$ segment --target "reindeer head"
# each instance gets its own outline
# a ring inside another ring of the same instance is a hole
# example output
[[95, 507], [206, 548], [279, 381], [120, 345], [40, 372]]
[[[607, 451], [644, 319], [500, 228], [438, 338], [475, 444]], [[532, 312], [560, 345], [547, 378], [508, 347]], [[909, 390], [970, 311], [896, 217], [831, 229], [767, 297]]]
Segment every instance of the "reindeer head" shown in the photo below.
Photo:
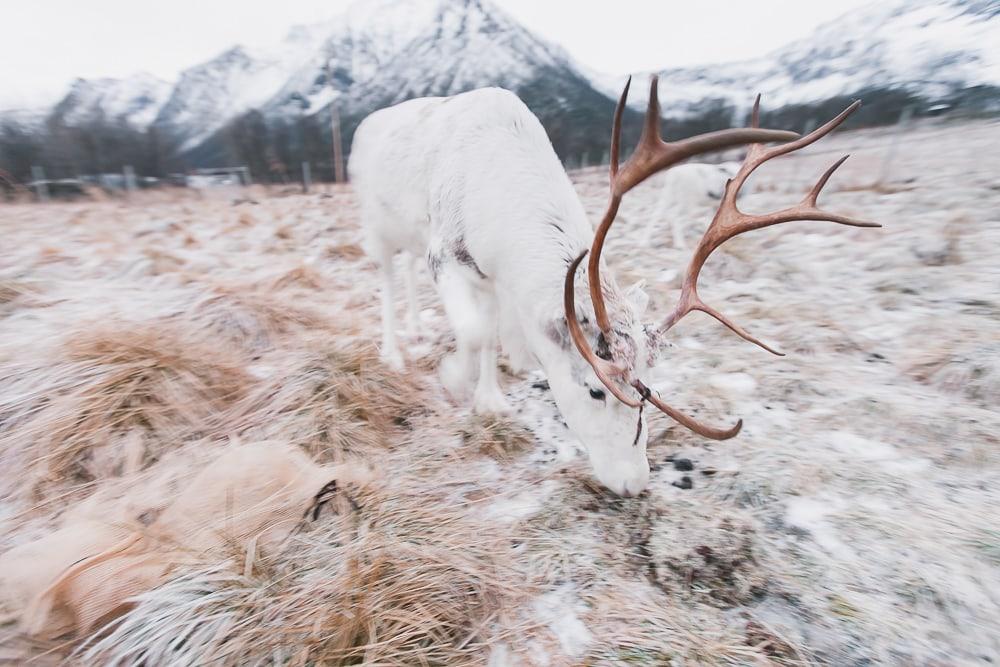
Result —
[[[598, 448], [587, 446], [598, 477], [613, 490], [627, 495], [642, 490], [648, 478], [648, 464], [645, 458], [645, 427], [643, 408], [647, 402], [699, 435], [716, 440], [730, 439], [739, 433], [743, 420], [728, 428], [709, 427], [671, 407], [651, 390], [641, 379], [666, 333], [686, 315], [696, 309], [712, 316], [743, 338], [775, 354], [781, 354], [749, 334], [700, 298], [697, 291], [699, 272], [711, 253], [729, 239], [750, 230], [798, 220], [828, 221], [858, 227], [879, 227], [878, 223], [866, 222], [823, 211], [817, 205], [818, 195], [836, 169], [846, 160], [846, 155], [831, 166], [799, 204], [768, 214], [750, 215], [737, 209], [737, 195], [749, 176], [766, 161], [808, 146], [833, 130], [861, 105], [857, 101], [832, 120], [803, 137], [789, 132], [759, 129], [759, 95], [753, 107], [751, 127], [707, 133], [676, 142], [666, 142], [661, 139], [657, 81], [653, 76], [644, 127], [637, 149], [619, 170], [619, 155], [621, 120], [631, 80], [626, 85], [616, 109], [612, 132], [609, 203], [590, 250], [582, 252], [569, 266], [564, 285], [564, 309], [569, 336], [600, 382], [620, 404], [619, 410], [636, 412], [637, 424], [634, 439], [626, 446], [641, 451], [641, 463], [635, 451], [628, 451], [620, 435]], [[661, 324], [648, 326], [614, 322], [609, 315], [600, 274], [602, 248], [623, 196], [650, 176], [695, 155], [749, 143], [747, 154], [737, 174], [727, 182], [717, 213], [696, 248], [686, 270], [679, 301]], [[578, 267], [589, 251], [588, 279], [598, 336], [588, 335], [577, 315], [575, 300], [575, 278]], [[616, 468], [602, 474], [601, 461]], [[787, 142], [768, 148], [764, 142]], [[622, 461], [632, 469], [620, 471]], [[621, 479], [633, 480], [622, 485]]]
[[586, 358], [577, 353], [575, 342], [580, 337], [597, 358], [609, 363], [613, 360], [628, 366], [637, 377], [645, 376], [649, 362], [655, 355], [651, 345], [655, 343], [642, 321], [648, 300], [640, 283], [622, 292], [612, 280], [604, 286], [612, 311], [614, 336], [607, 336], [597, 325], [592, 310], [586, 307], [582, 287], [579, 301], [582, 307], [575, 311], [573, 318], [559, 317], [550, 321], [546, 328], [547, 339], [557, 346], [559, 353], [545, 355], [543, 363], [554, 399], [567, 425], [585, 447], [595, 474], [601, 484], [619, 495], [628, 496], [639, 494], [648, 484], [649, 468], [646, 453], [647, 432], [641, 421], [637, 423], [635, 404], [620, 401], [604, 384]]

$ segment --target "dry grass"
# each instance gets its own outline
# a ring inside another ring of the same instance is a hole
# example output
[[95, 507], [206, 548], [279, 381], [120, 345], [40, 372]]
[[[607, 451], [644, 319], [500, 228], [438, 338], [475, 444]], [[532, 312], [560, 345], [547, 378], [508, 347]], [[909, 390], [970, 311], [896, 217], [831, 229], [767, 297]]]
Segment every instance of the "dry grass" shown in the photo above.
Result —
[[459, 433], [464, 443], [471, 451], [491, 458], [499, 462], [507, 462], [534, 447], [535, 439], [531, 431], [510, 418], [471, 414], [460, 427]]
[[330, 246], [326, 249], [326, 253], [329, 258], [336, 260], [341, 259], [350, 261], [362, 259], [366, 256], [360, 245], [351, 243], [352, 244], [342, 244]]
[[[565, 591], [552, 613], [554, 624], [576, 604], [581, 625], [592, 633], [576, 661], [557, 664], [630, 665], [689, 664], [741, 664], [758, 663], [801, 664], [805, 653], [796, 638], [782, 638], [782, 650], [775, 649], [782, 632], [773, 629], [774, 642], [765, 642], [748, 622], [732, 622], [734, 615], [755, 620], [752, 610], [760, 599], [780, 599], [787, 588], [777, 569], [771, 547], [750, 513], [715, 501], [705, 489], [693, 498], [657, 494], [629, 499], [618, 498], [588, 480], [569, 474], [570, 483], [551, 495], [521, 528], [532, 576], [541, 577], [543, 590]], [[756, 618], [758, 626], [767, 622]]]
[[[423, 337], [405, 340], [410, 370], [400, 374], [380, 364], [374, 346], [379, 317], [373, 268], [361, 253], [356, 202], [346, 186], [327, 196], [274, 196], [255, 190], [256, 206], [233, 208], [231, 194], [143, 199], [134, 204], [13, 205], [5, 209], [0, 282], [0, 543], [5, 548], [43, 534], [87, 494], [108, 495], [154, 461], [181, 456], [196, 470], [202, 453], [226, 441], [276, 440], [294, 444], [322, 463], [359, 460], [381, 472], [382, 485], [343, 497], [280, 549], [256, 555], [237, 549], [181, 567], [104, 635], [71, 638], [52, 655], [85, 664], [298, 664], [660, 665], [665, 664], [977, 664], [1000, 658], [1000, 553], [995, 526], [1000, 480], [997, 347], [996, 252], [1000, 231], [996, 125], [975, 124], [904, 144], [897, 159], [917, 186], [887, 191], [831, 187], [827, 205], [887, 224], [883, 231], [828, 229], [815, 222], [746, 236], [705, 266], [706, 297], [790, 355], [767, 359], [705, 317], [679, 325], [665, 364], [648, 378], [664, 395], [708, 422], [746, 419], [739, 440], [712, 444], [654, 417], [649, 454], [653, 469], [649, 491], [639, 498], [617, 499], [597, 486], [538, 376], [504, 378], [514, 416], [490, 421], [446, 402], [434, 368], [452, 340], [427, 280], [421, 282]], [[687, 253], [666, 246], [661, 221], [647, 220], [659, 193], [649, 184], [624, 201], [622, 228], [609, 239], [608, 258], [619, 274], [649, 279], [653, 318], [670, 307]], [[829, 156], [807, 154], [772, 165], [747, 207], [768, 209], [800, 198]], [[868, 183], [881, 163], [879, 153], [864, 149], [869, 132], [829, 137], [853, 145], [841, 183]], [[21, 663], [48, 650], [7, 623], [0, 658]], [[606, 202], [606, 172], [590, 170], [573, 175], [588, 211], [599, 212]], [[694, 488], [675, 486], [687, 474]]]
[[[230, 408], [244, 395], [252, 380], [244, 368], [244, 360], [175, 325], [162, 321], [145, 326], [98, 324], [94, 329], [66, 338], [51, 355], [16, 359], [5, 362], [0, 387], [0, 452], [6, 469], [20, 472], [8, 478], [7, 490], [14, 486], [31, 489], [35, 498], [122, 472], [127, 468], [143, 468], [161, 455], [166, 448], [219, 431]], [[127, 435], [134, 446], [122, 446]]]
[[641, 587], [628, 585], [614, 588], [599, 586], [586, 594], [594, 620], [600, 619], [601, 636], [595, 638], [594, 647], [580, 663], [590, 666], [607, 665], [617, 666], [687, 664], [728, 665], [805, 665], [814, 663], [793, 642], [783, 638], [779, 631], [768, 628], [759, 621], [741, 619], [721, 629], [712, 611], [698, 605], [664, 604], [662, 598], [651, 595]]
[[33, 292], [30, 286], [21, 281], [11, 280], [2, 280], [0, 283], [0, 306], [5, 306], [14, 302], [18, 299]]
[[210, 290], [209, 294], [198, 301], [186, 315], [194, 325], [221, 338], [225, 343], [256, 353], [272, 348], [281, 337], [294, 331], [312, 328], [322, 328], [332, 326], [316, 309], [297, 304], [296, 300], [273, 288], [290, 281], [287, 273], [271, 281], [278, 284], [267, 290], [261, 289], [217, 286]]
[[298, 665], [326, 664], [431, 665], [469, 664], [495, 637], [492, 626], [517, 594], [511, 587], [503, 533], [483, 534], [480, 526], [454, 509], [432, 502], [422, 493], [420, 483], [410, 490], [402, 479], [389, 488], [353, 495], [357, 509], [344, 515], [323, 515], [310, 528], [294, 537], [282, 551], [257, 561], [251, 574], [235, 575], [239, 568], [219, 566], [188, 573], [141, 597], [138, 607], [100, 639], [82, 649], [81, 657], [86, 664], [250, 664], [265, 656], [275, 664]]
[[233, 425], [236, 429], [268, 437], [277, 436], [299, 445], [320, 461], [340, 460], [346, 455], [359, 454], [368, 455], [392, 445], [393, 436], [398, 436], [411, 426], [410, 421], [427, 410], [426, 385], [413, 374], [397, 372], [384, 365], [372, 344], [357, 342], [339, 342], [321, 338], [299, 340], [299, 351], [264, 356], [261, 361], [264, 377], [241, 408], [243, 417]]
[[323, 289], [326, 283], [321, 273], [314, 268], [306, 265], [300, 265], [283, 272], [268, 282], [266, 286], [272, 289], [282, 289], [292, 287], [298, 287], [310, 290], [318, 290]]

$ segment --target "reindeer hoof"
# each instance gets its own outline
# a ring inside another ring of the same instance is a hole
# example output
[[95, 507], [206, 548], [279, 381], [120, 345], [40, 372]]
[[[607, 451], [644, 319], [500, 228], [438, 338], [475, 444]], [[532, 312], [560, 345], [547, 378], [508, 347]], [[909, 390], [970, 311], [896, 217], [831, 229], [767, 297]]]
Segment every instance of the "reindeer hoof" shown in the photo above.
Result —
[[501, 392], [497, 390], [486, 392], [476, 392], [473, 411], [478, 414], [487, 414], [502, 415], [512, 413], [512, 407]]
[[397, 350], [388, 351], [384, 349], [380, 354], [380, 360], [395, 371], [402, 371], [406, 367], [401, 353]]
[[469, 396], [473, 380], [469, 367], [456, 355], [452, 354], [443, 358], [440, 363], [438, 371], [439, 379], [449, 395], [457, 402], [464, 402]]

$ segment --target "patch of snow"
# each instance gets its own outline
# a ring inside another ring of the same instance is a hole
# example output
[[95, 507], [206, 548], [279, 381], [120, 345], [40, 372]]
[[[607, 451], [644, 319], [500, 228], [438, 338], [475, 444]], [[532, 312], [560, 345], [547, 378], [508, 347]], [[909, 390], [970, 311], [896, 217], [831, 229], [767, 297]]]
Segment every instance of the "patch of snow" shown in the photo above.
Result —
[[693, 337], [688, 336], [677, 339], [676, 344], [680, 347], [690, 350], [701, 350], [705, 349], [705, 344]]
[[664, 269], [658, 274], [656, 279], [661, 282], [670, 283], [674, 281], [677, 277], [679, 273], [677, 269]]
[[754, 391], [757, 386], [756, 380], [747, 373], [724, 373], [711, 375], [708, 382], [713, 386], [729, 394], [748, 394]]
[[537, 598], [533, 604], [534, 610], [539, 620], [550, 628], [557, 638], [563, 653], [570, 658], [579, 658], [584, 654], [593, 640], [593, 636], [578, 614], [586, 609], [570, 585], [564, 585]]
[[541, 509], [547, 499], [560, 483], [554, 480], [545, 480], [541, 485], [532, 487], [513, 496], [501, 498], [489, 504], [486, 509], [486, 515], [494, 519], [504, 523], [522, 520], [531, 516]]
[[854, 552], [841, 538], [836, 529], [826, 518], [844, 508], [844, 501], [837, 499], [823, 499], [807, 497], [791, 498], [786, 505], [785, 521], [787, 525], [806, 531], [820, 547], [839, 559], [849, 562], [854, 559]]

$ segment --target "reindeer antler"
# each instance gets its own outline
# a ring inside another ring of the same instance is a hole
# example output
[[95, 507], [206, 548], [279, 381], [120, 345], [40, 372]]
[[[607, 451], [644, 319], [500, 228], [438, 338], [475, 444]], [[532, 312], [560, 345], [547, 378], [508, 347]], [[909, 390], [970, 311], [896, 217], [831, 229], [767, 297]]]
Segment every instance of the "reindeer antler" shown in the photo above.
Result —
[[628, 397], [613, 378], [625, 376], [627, 370], [609, 360], [600, 357], [590, 348], [585, 335], [576, 316], [575, 305], [575, 275], [579, 265], [589, 251], [584, 250], [571, 264], [568, 270], [564, 286], [564, 305], [569, 333], [571, 338], [582, 355], [594, 369], [595, 373], [601, 381], [612, 393], [619, 400], [631, 407], [640, 407], [640, 402]]
[[704, 425], [668, 405], [655, 396], [651, 390], [638, 379], [631, 379], [630, 384], [639, 394], [640, 400], [636, 401], [625, 394], [615, 378], [627, 379], [628, 370], [610, 360], [599, 357], [589, 346], [585, 335], [575, 313], [575, 275], [580, 263], [589, 251], [585, 250], [572, 262], [567, 272], [564, 287], [564, 306], [570, 336], [580, 353], [593, 368], [598, 378], [618, 400], [631, 407], [641, 407], [643, 401], [648, 401], [680, 424], [705, 437], [717, 440], [729, 439], [737, 434], [742, 426], [742, 420], [729, 429], [721, 429]]
[[[860, 101], [856, 101], [835, 118], [805, 136], [789, 143], [767, 148], [758, 143], [752, 144], [737, 175], [727, 183], [721, 202], [711, 223], [699, 243], [686, 270], [680, 300], [659, 328], [663, 334], [692, 310], [699, 310], [712, 316], [743, 338], [777, 355], [782, 354], [759, 340], [703, 301], [697, 293], [698, 281], [701, 269], [711, 253], [726, 241], [745, 232], [782, 223], [802, 220], [825, 221], [856, 227], [882, 227], [877, 223], [864, 221], [824, 211], [817, 206], [818, 195], [833, 173], [849, 156], [844, 156], [830, 166], [800, 203], [769, 214], [754, 215], [741, 212], [737, 205], [737, 196], [749, 176], [760, 166], [773, 158], [793, 152], [813, 143], [837, 127], [860, 106]], [[758, 126], [760, 95], [754, 102], [751, 125]]]
[[[832, 131], [861, 105], [857, 101], [832, 120], [803, 137], [789, 132], [759, 129], [759, 94], [754, 104], [751, 127], [707, 133], [676, 142], [666, 142], [661, 139], [657, 78], [653, 75], [643, 131], [637, 149], [620, 170], [619, 163], [621, 121], [631, 81], [627, 82], [615, 110], [610, 157], [611, 192], [607, 210], [595, 234], [588, 267], [589, 285], [598, 326], [607, 337], [613, 335], [600, 282], [600, 258], [605, 238], [616, 216], [622, 196], [650, 176], [695, 155], [750, 143], [747, 155], [737, 175], [727, 183], [724, 195], [711, 224], [699, 243], [687, 268], [679, 302], [660, 327], [659, 333], [664, 333], [692, 310], [701, 310], [717, 319], [742, 337], [774, 353], [779, 354], [701, 300], [697, 293], [697, 281], [702, 267], [711, 253], [727, 240], [744, 232], [795, 220], [819, 220], [860, 227], [877, 227], [881, 225], [823, 211], [817, 204], [818, 195], [836, 169], [846, 160], [846, 156], [831, 166], [799, 204], [769, 214], [753, 215], [740, 212], [736, 204], [737, 195], [751, 173], [768, 160], [808, 146]], [[742, 420], [727, 430], [706, 426], [676, 410], [657, 397], [640, 379], [629, 376], [628, 370], [610, 360], [600, 358], [589, 346], [575, 314], [574, 285], [576, 271], [584, 256], [584, 251], [568, 268], [565, 284], [564, 301], [570, 334], [577, 348], [594, 369], [601, 382], [621, 401], [632, 407], [639, 407], [647, 400], [674, 420], [705, 437], [720, 440], [733, 437], [741, 430]], [[640, 402], [625, 395], [615, 378], [623, 378], [639, 393]], [[772, 148], [765, 148], [762, 143], [788, 141]]]
[[616, 216], [622, 197], [633, 188], [652, 175], [693, 156], [755, 142], [760, 143], [795, 140], [799, 135], [791, 132], [750, 128], [737, 128], [706, 133], [675, 142], [666, 142], [662, 139], [660, 129], [661, 118], [658, 97], [658, 77], [654, 74], [651, 78], [649, 101], [638, 146], [619, 171], [619, 154], [622, 118], [631, 82], [630, 76], [615, 109], [610, 156], [610, 198], [606, 212], [595, 234], [588, 267], [589, 286], [599, 328], [608, 335], [611, 329], [600, 281], [600, 258], [606, 236]]

